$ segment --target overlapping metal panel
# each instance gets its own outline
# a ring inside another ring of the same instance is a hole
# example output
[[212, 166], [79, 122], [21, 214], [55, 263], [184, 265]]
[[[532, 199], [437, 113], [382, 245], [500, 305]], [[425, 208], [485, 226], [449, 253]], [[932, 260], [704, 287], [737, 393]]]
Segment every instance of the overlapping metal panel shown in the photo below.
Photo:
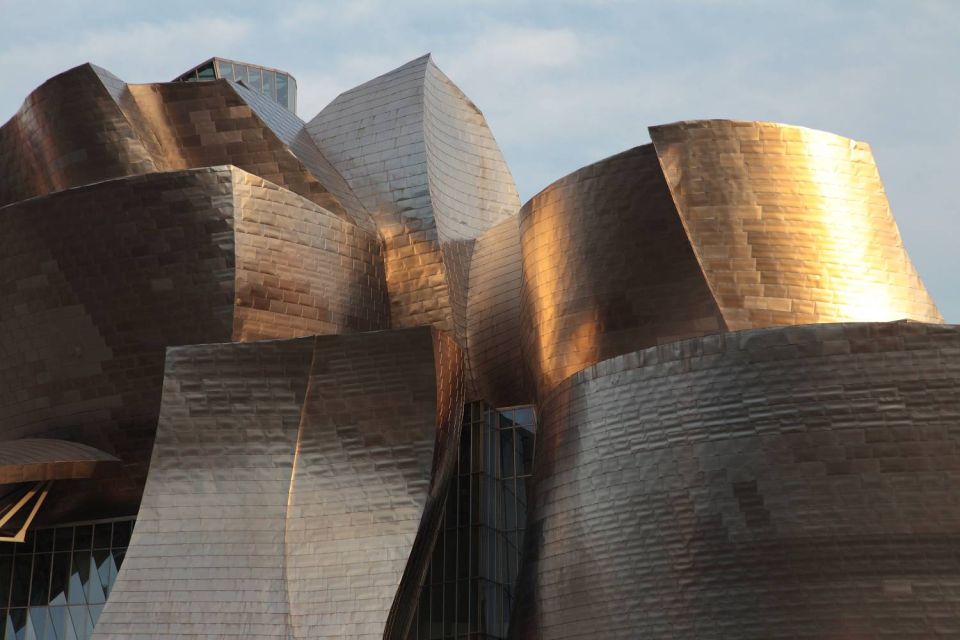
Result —
[[555, 389], [540, 411], [534, 474], [535, 495], [519, 612], [511, 637], [527, 639], [580, 638], [929, 638], [954, 635], [960, 628], [960, 612], [955, 595], [960, 584], [960, 507], [951, 497], [960, 491], [956, 420], [960, 412], [960, 326], [901, 322], [810, 325], [738, 332], [683, 341], [617, 356], [573, 375]]
[[462, 370], [457, 348], [447, 338], [423, 327], [404, 330], [250, 343], [178, 347], [169, 349], [157, 442], [135, 532], [113, 594], [97, 627], [97, 638], [236, 637], [382, 637], [402, 579], [419, 586], [418, 568], [427, 560], [416, 556], [418, 535], [434, 536], [429, 512], [441, 498], [455, 461], [462, 407]]

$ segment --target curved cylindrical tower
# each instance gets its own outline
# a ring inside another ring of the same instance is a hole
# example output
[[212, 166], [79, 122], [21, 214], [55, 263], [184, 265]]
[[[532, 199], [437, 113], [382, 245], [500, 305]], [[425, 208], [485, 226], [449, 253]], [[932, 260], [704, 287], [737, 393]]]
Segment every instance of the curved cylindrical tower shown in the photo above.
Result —
[[960, 625], [960, 613], [953, 596], [960, 584], [960, 505], [950, 497], [960, 492], [960, 450], [955, 418], [960, 414], [960, 370], [956, 365], [960, 327], [902, 322], [814, 325], [756, 330], [699, 338], [630, 353], [600, 363], [565, 380], [542, 405], [535, 463], [535, 502], [514, 638], [563, 638], [931, 638]]

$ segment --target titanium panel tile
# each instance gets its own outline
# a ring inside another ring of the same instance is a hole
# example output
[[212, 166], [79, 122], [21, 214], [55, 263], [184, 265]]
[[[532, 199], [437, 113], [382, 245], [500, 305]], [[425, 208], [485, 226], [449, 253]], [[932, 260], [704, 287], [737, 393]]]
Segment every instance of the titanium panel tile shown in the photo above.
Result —
[[654, 347], [605, 360], [566, 379], [543, 403], [535, 448], [534, 503], [519, 612], [511, 637], [527, 639], [580, 638], [802, 638], [925, 639], [960, 635], [960, 557], [960, 505], [956, 502], [960, 465], [957, 425], [960, 414], [960, 330], [958, 326], [899, 322], [809, 325], [729, 333]]

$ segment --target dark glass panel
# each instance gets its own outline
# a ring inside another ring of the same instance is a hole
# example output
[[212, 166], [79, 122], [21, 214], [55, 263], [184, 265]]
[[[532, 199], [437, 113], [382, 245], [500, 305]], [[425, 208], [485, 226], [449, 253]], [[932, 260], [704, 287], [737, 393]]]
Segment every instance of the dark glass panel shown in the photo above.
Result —
[[35, 530], [29, 530], [26, 535], [23, 543], [18, 543], [14, 554], [28, 554], [33, 552], [35, 541]]
[[8, 556], [0, 556], [0, 609], [6, 607], [9, 601], [11, 581], [14, 561], [12, 557]]
[[445, 560], [444, 565], [444, 582], [448, 582], [455, 579], [456, 575], [456, 553], [457, 547], [456, 540], [457, 536], [454, 532], [450, 532], [445, 538], [445, 543], [444, 556]]
[[518, 448], [520, 449], [520, 459], [522, 462], [520, 467], [524, 475], [528, 475], [532, 473], [533, 469], [534, 445], [534, 438], [533, 434], [523, 429], [516, 431]]
[[469, 619], [469, 591], [470, 581], [463, 580], [458, 582], [457, 587], [457, 611], [456, 615], [457, 625], [457, 632], [461, 637], [470, 632]]
[[124, 548], [128, 546], [131, 534], [133, 521], [121, 521], [113, 523], [112, 547], [117, 548]]
[[47, 605], [49, 601], [49, 592], [50, 576], [52, 560], [52, 554], [48, 553], [41, 553], [34, 556], [30, 594], [30, 605], [35, 606]]
[[94, 548], [109, 548], [111, 543], [112, 529], [112, 523], [103, 523], [95, 525], [93, 544]]
[[30, 583], [33, 555], [19, 555], [14, 558], [14, 567], [10, 591], [10, 607], [26, 607], [29, 601]]
[[10, 640], [9, 635], [9, 631], [13, 631], [15, 640], [20, 640], [24, 639], [26, 635], [27, 617], [27, 612], [25, 608], [15, 608], [8, 611], [7, 630], [8, 634], [5, 640]]
[[455, 631], [456, 602], [454, 585], [450, 584], [444, 591], [444, 604], [443, 615], [444, 623], [443, 627], [445, 636], [452, 637]]
[[459, 526], [465, 526], [470, 524], [470, 514], [471, 498], [470, 494], [471, 476], [467, 475], [462, 475], [456, 478], [456, 513], [457, 517], [456, 521]]
[[530, 427], [535, 427], [535, 415], [532, 407], [519, 407], [514, 410], [514, 421], [519, 425]]
[[275, 72], [265, 69], [262, 72], [262, 93], [272, 99], [276, 97], [275, 90]]
[[67, 588], [69, 583], [71, 554], [66, 552], [61, 552], [53, 554], [53, 562], [51, 572], [50, 598], [49, 603], [52, 605], [67, 605]]
[[250, 66], [248, 69], [248, 86], [259, 93], [261, 89], [261, 68]]
[[33, 607], [28, 611], [29, 621], [32, 626], [32, 636], [28, 633], [28, 638], [35, 638], [38, 640], [43, 640], [45, 636], [45, 632], [48, 626], [53, 626], [48, 624], [48, 615], [46, 607]]
[[233, 80], [233, 64], [229, 62], [223, 61], [218, 61], [219, 77], [229, 80]]
[[210, 80], [216, 78], [214, 67], [212, 62], [200, 67], [197, 71], [197, 75], [200, 80]]
[[504, 429], [500, 431], [500, 460], [501, 464], [500, 473], [502, 478], [508, 478], [513, 476], [515, 472], [515, 466], [514, 461], [515, 457], [514, 448], [514, 434], [512, 429]]
[[83, 552], [74, 552], [72, 558], [73, 558], [68, 586], [68, 603], [72, 605], [85, 603], [85, 590], [89, 575], [90, 557], [90, 551]]
[[457, 578], [461, 579], [469, 577], [471, 546], [470, 548], [471, 529], [467, 527], [460, 527], [458, 531], [457, 572]]
[[7, 542], [0, 542], [0, 556], [13, 555], [17, 543]]
[[92, 540], [92, 525], [84, 525], [82, 526], [75, 527], [74, 542], [74, 550], [82, 550], [91, 548]]
[[443, 638], [443, 589], [439, 588], [434, 588], [431, 593], [431, 638]]
[[36, 531], [35, 540], [35, 546], [34, 551], [38, 553], [41, 552], [49, 552], [53, 551], [54, 529], [44, 529]]
[[60, 527], [55, 530], [55, 551], [72, 551], [73, 536], [74, 528], [72, 527]]
[[470, 471], [476, 473], [483, 472], [485, 463], [484, 456], [484, 428], [479, 425], [471, 425], [470, 436], [471, 434], [471, 454], [472, 452]]
[[278, 103], [285, 107], [289, 105], [288, 98], [288, 86], [286, 74], [276, 73], [276, 98]]

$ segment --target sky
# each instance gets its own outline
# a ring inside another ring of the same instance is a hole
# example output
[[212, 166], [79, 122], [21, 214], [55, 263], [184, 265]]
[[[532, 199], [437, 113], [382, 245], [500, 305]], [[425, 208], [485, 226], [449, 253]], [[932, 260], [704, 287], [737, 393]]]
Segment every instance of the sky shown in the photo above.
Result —
[[436, 63], [483, 111], [513, 172], [522, 201], [577, 168], [649, 140], [646, 126], [696, 118], [767, 120], [822, 129], [870, 143], [907, 249], [947, 321], [960, 324], [960, 199], [957, 186], [960, 180], [960, 0], [461, 0], [246, 1], [0, 0], [0, 123], [14, 114], [28, 93], [50, 76], [89, 60], [129, 82], [166, 81], [214, 54], [287, 70], [298, 79], [298, 115], [308, 121], [337, 94], [430, 51]]

